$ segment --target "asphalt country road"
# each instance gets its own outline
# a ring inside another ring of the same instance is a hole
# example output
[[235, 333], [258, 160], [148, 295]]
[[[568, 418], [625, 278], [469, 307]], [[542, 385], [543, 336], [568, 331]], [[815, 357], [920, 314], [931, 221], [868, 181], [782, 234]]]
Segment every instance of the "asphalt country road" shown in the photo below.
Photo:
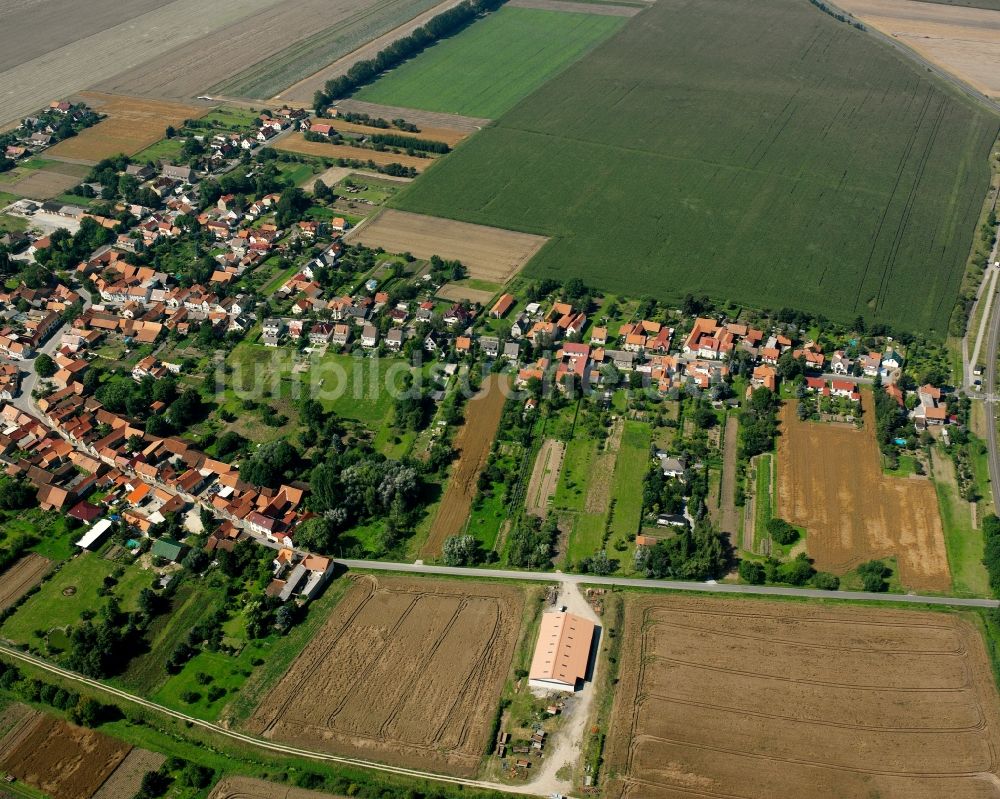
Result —
[[722, 583], [661, 580], [600, 576], [584, 574], [552, 573], [511, 570], [499, 570], [428, 565], [418, 562], [411, 564], [334, 558], [335, 562], [347, 568], [412, 574], [503, 579], [581, 585], [610, 586], [708, 593], [739, 594], [823, 599], [903, 603], [976, 608], [1000, 608], [1000, 600], [907, 594], [895, 594], [854, 591], [828, 591], [817, 589]]

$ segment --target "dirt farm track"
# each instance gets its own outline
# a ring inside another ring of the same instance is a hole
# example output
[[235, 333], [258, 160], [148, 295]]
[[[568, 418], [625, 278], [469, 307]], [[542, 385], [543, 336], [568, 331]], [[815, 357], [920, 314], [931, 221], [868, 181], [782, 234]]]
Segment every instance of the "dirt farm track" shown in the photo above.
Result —
[[469, 517], [469, 511], [477, 490], [477, 481], [489, 455], [508, 393], [506, 378], [492, 374], [484, 383], [481, 391], [466, 404], [464, 412], [465, 420], [455, 439], [454, 446], [459, 455], [453, 467], [439, 507], [431, 526], [431, 532], [421, 553], [425, 556], [440, 556], [445, 538], [462, 533]]
[[516, 587], [462, 582], [366, 576], [357, 577], [326, 623], [293, 664], [279, 684], [265, 697], [248, 723], [251, 732], [274, 740], [342, 755], [370, 758], [395, 765], [436, 770], [464, 777], [475, 772], [485, 751], [500, 692], [510, 669], [522, 619], [523, 593]]
[[807, 530], [806, 548], [817, 569], [840, 574], [870, 559], [897, 556], [900, 579], [905, 587], [925, 591], [948, 591], [952, 585], [935, 489], [927, 477], [900, 478], [883, 475], [874, 430], [874, 404], [870, 390], [863, 392], [865, 428], [859, 431], [852, 426], [799, 421], [794, 402], [787, 403], [781, 413], [781, 434], [778, 439], [778, 516]]
[[983, 799], [1000, 796], [995, 742], [1000, 731], [997, 690], [982, 639], [970, 622], [952, 614], [819, 606], [784, 602], [635, 596], [627, 600], [620, 673], [606, 753], [610, 783], [604, 795], [620, 799], [680, 799], [693, 796], [768, 799], [775, 797], [914, 799]]

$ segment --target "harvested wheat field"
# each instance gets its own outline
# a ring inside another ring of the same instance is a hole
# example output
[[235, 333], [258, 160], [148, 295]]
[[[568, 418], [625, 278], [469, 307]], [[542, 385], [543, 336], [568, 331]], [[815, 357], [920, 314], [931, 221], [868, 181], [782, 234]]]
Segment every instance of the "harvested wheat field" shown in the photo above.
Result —
[[870, 559], [894, 556], [898, 559], [900, 581], [909, 589], [946, 592], [952, 585], [935, 489], [929, 479], [922, 477], [899, 478], [883, 475], [874, 430], [874, 404], [870, 390], [863, 391], [864, 429], [859, 431], [852, 426], [799, 421], [794, 402], [785, 403], [781, 416], [781, 434], [778, 439], [778, 516], [807, 530], [806, 549], [818, 569], [841, 574]]
[[93, 795], [91, 799], [122, 799], [122, 797], [135, 797], [141, 787], [142, 779], [148, 771], [157, 771], [167, 758], [163, 754], [135, 748], [130, 751], [126, 757]]
[[386, 577], [360, 576], [274, 690], [262, 702], [248, 723], [254, 732], [271, 739], [345, 755], [372, 758], [396, 765], [438, 770], [459, 775], [474, 774], [486, 749], [501, 689], [510, 669], [522, 617], [523, 595], [519, 589], [507, 586]]
[[17, 560], [3, 575], [0, 585], [0, 611], [4, 610], [14, 604], [32, 588], [40, 583], [43, 578], [48, 572], [52, 565], [51, 561], [35, 553], [31, 553]]
[[441, 555], [445, 538], [463, 533], [469, 517], [471, 505], [476, 495], [479, 476], [486, 463], [509, 391], [509, 382], [506, 376], [492, 374], [485, 380], [479, 393], [467, 402], [464, 411], [464, 422], [453, 443], [458, 456], [453, 466], [439, 507], [431, 526], [430, 533], [421, 553], [425, 557], [437, 557]]
[[125, 758], [131, 746], [92, 730], [72, 725], [52, 717], [40, 714], [27, 729], [20, 734], [16, 745], [5, 751], [0, 759], [0, 769], [45, 793], [53, 799], [89, 799]]
[[391, 253], [409, 252], [419, 258], [429, 258], [436, 254], [446, 260], [458, 260], [468, 269], [468, 277], [502, 285], [519, 272], [547, 241], [546, 237], [390, 209], [386, 209], [370, 221], [347, 236], [347, 241], [358, 242], [370, 247], [381, 247]]
[[770, 799], [774, 797], [916, 799], [983, 799], [1000, 796], [993, 742], [1000, 732], [996, 687], [986, 651], [976, 627], [956, 615], [936, 613], [759, 601], [636, 596], [627, 599], [622, 658], [606, 752], [610, 781], [605, 796], [617, 799], [679, 799], [692, 796]]
[[38, 200], [46, 200], [64, 193], [70, 188], [80, 183], [80, 179], [69, 175], [47, 170], [34, 170], [28, 172], [22, 177], [10, 185], [10, 191], [20, 196]]
[[121, 153], [132, 155], [162, 139], [167, 126], [180, 127], [185, 120], [202, 117], [210, 107], [94, 92], [84, 92], [79, 96], [83, 101], [107, 117], [96, 125], [81, 132], [76, 136], [58, 143], [47, 152], [50, 156], [95, 161]]
[[246, 777], [227, 777], [219, 782], [210, 795], [208, 799], [343, 799], [345, 798], [326, 793], [322, 793]]
[[565, 452], [565, 443], [555, 439], [546, 439], [539, 450], [534, 463], [526, 497], [526, 512], [536, 516], [544, 516], [550, 501], [555, 492], [561, 470], [562, 462]]
[[378, 128], [346, 121], [336, 118], [328, 119], [320, 118], [315, 121], [329, 124], [340, 133], [369, 136], [368, 135], [390, 134], [413, 138], [443, 142], [451, 146], [456, 145], [468, 137], [469, 132], [450, 128], [419, 126], [419, 132], [402, 131], [395, 128]]
[[909, 0], [838, 0], [837, 6], [868, 25], [886, 34], [987, 96], [1000, 98], [1000, 11]]
[[433, 163], [434, 159], [406, 155], [405, 153], [394, 153], [388, 150], [382, 151], [346, 145], [339, 145], [329, 142], [306, 141], [302, 132], [294, 132], [275, 141], [272, 146], [276, 149], [300, 154], [335, 159], [350, 159], [383, 166], [394, 163], [421, 171]]

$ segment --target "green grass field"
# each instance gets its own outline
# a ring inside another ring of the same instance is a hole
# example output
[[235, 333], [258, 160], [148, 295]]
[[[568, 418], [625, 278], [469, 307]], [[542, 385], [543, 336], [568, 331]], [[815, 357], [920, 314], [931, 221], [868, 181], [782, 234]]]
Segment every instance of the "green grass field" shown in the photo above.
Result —
[[625, 18], [522, 8], [502, 8], [452, 38], [445, 39], [356, 93], [357, 100], [479, 117], [496, 118], [621, 27]]
[[433, 7], [438, 0], [377, 0], [371, 6], [357, 10], [346, 17], [227, 79], [211, 88], [211, 92], [237, 97], [256, 98], [270, 98], [296, 82], [309, 76], [368, 42], [373, 40]]
[[649, 466], [652, 429], [648, 423], [628, 420], [624, 424], [621, 444], [616, 460], [612, 488], [612, 496], [616, 502], [611, 527], [611, 542], [622, 541], [631, 544], [639, 530], [642, 519], [643, 479]]
[[969, 504], [959, 496], [955, 486], [936, 479], [934, 483], [937, 494], [949, 566], [952, 576], [952, 583], [955, 594], [962, 596], [990, 596], [988, 576], [982, 562], [984, 547], [983, 534], [973, 526]]
[[574, 276], [610, 293], [649, 294], [673, 302], [692, 292], [761, 307], [792, 306], [849, 322], [858, 314], [899, 327], [944, 336], [988, 182], [987, 160], [999, 121], [889, 48], [799, 0], [750, 5], [713, 0], [654, 3], [611, 38], [438, 163], [390, 204], [407, 210], [553, 236], [525, 270], [529, 276], [563, 278]]
[[[20, 607], [0, 628], [0, 635], [17, 643], [37, 642], [34, 632], [78, 624], [83, 610], [98, 611], [108, 600], [98, 595], [104, 579], [114, 571], [117, 565], [93, 553], [84, 553], [68, 563]], [[124, 611], [137, 610], [137, 596], [141, 589], [151, 584], [151, 573], [130, 566], [113, 590]], [[72, 595], [65, 595], [64, 591], [70, 588], [76, 589]]]

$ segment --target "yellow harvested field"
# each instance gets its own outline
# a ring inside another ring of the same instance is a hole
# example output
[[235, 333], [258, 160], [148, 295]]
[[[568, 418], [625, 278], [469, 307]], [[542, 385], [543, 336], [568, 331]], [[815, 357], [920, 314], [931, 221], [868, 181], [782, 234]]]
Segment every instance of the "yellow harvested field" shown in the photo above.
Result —
[[546, 237], [395, 210], [387, 209], [367, 223], [351, 232], [345, 239], [372, 247], [381, 247], [391, 253], [409, 252], [418, 258], [427, 259], [436, 254], [446, 260], [458, 260], [468, 269], [468, 277], [497, 284], [504, 284], [522, 269], [547, 241]]
[[452, 283], [449, 283], [442, 287], [437, 293], [438, 298], [454, 302], [460, 302], [464, 300], [485, 306], [491, 300], [495, 293], [492, 291], [477, 289]]
[[1000, 98], [1000, 11], [909, 0], [837, 0], [836, 5], [869, 26], [893, 38], [987, 96]]
[[318, 122], [329, 124], [338, 131], [345, 133], [362, 135], [393, 134], [407, 137], [444, 142], [450, 146], [456, 145], [469, 136], [470, 132], [452, 128], [432, 127], [419, 126], [419, 132], [411, 132], [399, 130], [395, 128], [378, 128], [337, 119], [327, 119], [319, 118]]
[[180, 127], [186, 119], [202, 117], [209, 107], [95, 92], [84, 92], [79, 97], [93, 108], [108, 117], [97, 125], [55, 145], [48, 152], [51, 156], [92, 161], [96, 161], [121, 153], [132, 155], [162, 139], [167, 126]]
[[275, 149], [318, 157], [351, 159], [366, 162], [370, 161], [378, 165], [385, 165], [396, 163], [421, 171], [433, 163], [434, 158], [421, 158], [388, 151], [380, 151], [325, 142], [306, 141], [301, 132], [295, 132], [280, 139], [272, 145]]

